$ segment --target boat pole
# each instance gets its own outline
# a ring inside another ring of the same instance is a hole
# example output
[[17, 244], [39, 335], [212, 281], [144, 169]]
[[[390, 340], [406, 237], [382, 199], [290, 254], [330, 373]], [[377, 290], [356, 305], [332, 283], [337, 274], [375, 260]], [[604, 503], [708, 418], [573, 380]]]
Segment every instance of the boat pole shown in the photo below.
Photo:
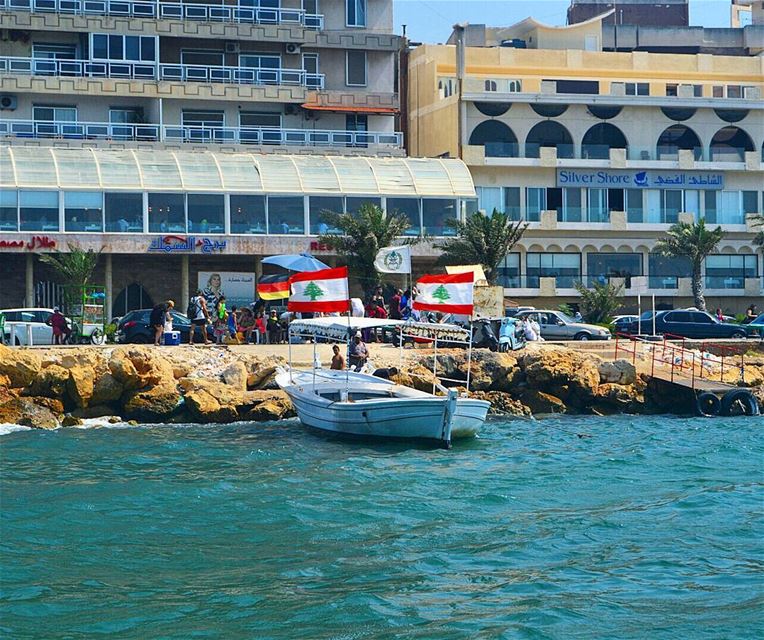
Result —
[[294, 383], [293, 377], [292, 356], [291, 342], [292, 332], [292, 325], [289, 321], [287, 334], [288, 350], [289, 369], [290, 375], [290, 382]]
[[437, 378], [436, 369], [437, 371], [437, 359], [438, 337], [438, 333], [434, 331], [434, 349], [433, 370], [433, 374], [434, 378], [433, 383], [433, 396], [436, 392]]
[[470, 327], [468, 337], [469, 342], [468, 347], [468, 356], [467, 371], [466, 388], [467, 394], [469, 394], [470, 388], [471, 361], [473, 341], [473, 328], [471, 320], [470, 323]]

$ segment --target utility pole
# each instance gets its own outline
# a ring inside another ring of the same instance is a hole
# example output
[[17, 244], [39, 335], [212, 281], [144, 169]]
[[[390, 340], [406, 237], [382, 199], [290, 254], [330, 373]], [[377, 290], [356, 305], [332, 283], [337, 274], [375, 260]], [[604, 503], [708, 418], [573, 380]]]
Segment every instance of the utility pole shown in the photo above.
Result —
[[463, 160], [463, 151], [464, 137], [466, 129], [466, 106], [463, 99], [463, 87], [465, 75], [466, 63], [465, 36], [465, 30], [468, 23], [457, 23], [453, 27], [456, 37], [456, 67], [457, 89], [458, 123], [458, 157]]

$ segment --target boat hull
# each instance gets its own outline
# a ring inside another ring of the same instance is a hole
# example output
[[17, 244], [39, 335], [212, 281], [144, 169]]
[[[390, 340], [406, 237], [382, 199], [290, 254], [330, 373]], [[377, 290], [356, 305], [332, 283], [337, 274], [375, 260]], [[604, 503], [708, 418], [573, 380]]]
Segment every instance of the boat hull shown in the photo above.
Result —
[[[458, 397], [449, 409], [449, 398], [398, 386], [391, 382], [363, 374], [318, 370], [314, 373], [310, 371], [283, 372], [277, 376], [277, 383], [289, 396], [302, 423], [310, 427], [331, 433], [364, 437], [425, 440], [447, 443], [455, 439], [475, 436], [486, 419], [490, 402]], [[356, 396], [370, 389], [383, 397], [352, 400]], [[345, 401], [339, 398], [329, 402], [325, 395], [340, 395], [344, 389]], [[446, 421], [446, 414], [450, 409], [454, 416]]]

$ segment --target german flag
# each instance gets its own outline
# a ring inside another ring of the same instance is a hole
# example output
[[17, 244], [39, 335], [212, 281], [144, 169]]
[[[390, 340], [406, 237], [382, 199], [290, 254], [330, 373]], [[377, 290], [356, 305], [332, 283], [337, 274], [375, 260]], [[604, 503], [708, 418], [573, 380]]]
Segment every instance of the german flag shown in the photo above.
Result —
[[263, 275], [259, 280], [257, 286], [257, 292], [260, 299], [267, 300], [277, 300], [289, 298], [289, 274]]

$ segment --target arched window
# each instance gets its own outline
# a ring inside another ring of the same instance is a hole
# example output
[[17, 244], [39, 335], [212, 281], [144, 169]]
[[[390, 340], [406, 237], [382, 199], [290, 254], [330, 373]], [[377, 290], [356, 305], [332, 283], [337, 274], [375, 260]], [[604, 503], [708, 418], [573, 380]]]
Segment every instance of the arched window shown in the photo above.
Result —
[[591, 115], [597, 118], [605, 120], [611, 119], [619, 115], [622, 109], [622, 106], [594, 105], [588, 105], [587, 109]]
[[677, 121], [684, 121], [689, 119], [696, 113], [696, 109], [692, 108], [676, 107], [661, 107], [662, 111], [667, 118]]
[[505, 123], [495, 120], [489, 120], [479, 124], [473, 131], [470, 137], [469, 144], [484, 146], [486, 157], [518, 157], [518, 148], [517, 139], [513, 131]]
[[718, 108], [714, 110], [718, 117], [726, 122], [733, 123], [739, 122], [747, 117], [749, 110], [745, 109], [720, 109]]
[[556, 117], [561, 115], [569, 108], [564, 104], [531, 104], [531, 108], [539, 115], [546, 117]]
[[610, 123], [600, 123], [590, 128], [583, 137], [582, 144], [582, 158], [591, 159], [608, 159], [612, 148], [621, 149], [627, 149], [628, 145], [627, 141], [622, 131]]
[[721, 129], [713, 136], [710, 146], [711, 161], [745, 161], [745, 152], [755, 150], [751, 137], [741, 128], [734, 126], [728, 126]]
[[505, 114], [511, 107], [511, 103], [507, 103], [501, 102], [502, 103], [484, 102], [475, 102], [474, 104], [477, 110], [484, 115], [491, 117], [497, 117]]
[[486, 80], [485, 83], [485, 91], [488, 92], [496, 92], [497, 90], [497, 82], [494, 80]]
[[558, 123], [553, 121], [545, 121], [537, 124], [530, 131], [526, 139], [526, 157], [531, 158], [538, 158], [540, 155], [540, 147], [555, 147], [557, 150], [557, 158], [567, 158], [572, 159], [574, 156], [574, 147], [572, 137], [565, 127]]
[[143, 286], [137, 283], [132, 283], [121, 291], [115, 300], [112, 309], [114, 316], [123, 316], [130, 311], [134, 310], [152, 308], [154, 305], [152, 298], [144, 288]]
[[701, 142], [696, 133], [687, 126], [676, 124], [665, 129], [659, 138], [657, 144], [657, 159], [675, 159], [678, 155], [679, 150], [693, 150], [695, 159], [698, 160], [702, 159], [703, 151]]

